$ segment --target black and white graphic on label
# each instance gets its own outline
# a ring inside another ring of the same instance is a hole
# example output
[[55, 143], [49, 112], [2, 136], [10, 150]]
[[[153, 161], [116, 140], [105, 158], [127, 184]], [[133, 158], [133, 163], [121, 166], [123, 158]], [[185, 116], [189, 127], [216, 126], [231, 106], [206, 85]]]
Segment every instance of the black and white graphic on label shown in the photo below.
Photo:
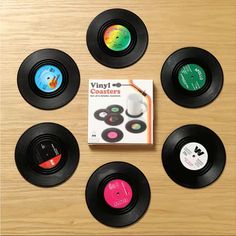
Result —
[[105, 118], [107, 116], [107, 112], [102, 112], [98, 115], [102, 118]]
[[206, 164], [208, 160], [208, 155], [207, 151], [204, 146], [199, 143], [195, 142], [190, 142], [183, 146], [180, 152], [180, 158], [181, 162], [184, 166], [185, 167], [190, 170], [199, 170], [203, 168]]

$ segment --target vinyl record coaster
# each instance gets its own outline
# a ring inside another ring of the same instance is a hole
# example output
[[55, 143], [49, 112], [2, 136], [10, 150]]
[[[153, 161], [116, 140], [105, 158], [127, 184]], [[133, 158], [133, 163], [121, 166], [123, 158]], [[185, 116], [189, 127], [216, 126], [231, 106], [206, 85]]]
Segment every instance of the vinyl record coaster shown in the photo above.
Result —
[[172, 180], [178, 184], [190, 188], [199, 188], [204, 187], [210, 184], [216, 180], [221, 174], [224, 168], [226, 160], [226, 155], [225, 151], [224, 146], [220, 138], [211, 130], [203, 126], [197, 125], [187, 125], [177, 129], [172, 133], [168, 137], [163, 146], [162, 153], [162, 159], [163, 165], [167, 173]]
[[107, 115], [104, 120], [106, 124], [113, 126], [116, 126], [122, 124], [124, 120], [123, 116], [118, 113], [111, 113]]
[[192, 108], [200, 107], [208, 104], [214, 100], [217, 97], [221, 90], [223, 85], [223, 72], [220, 64], [216, 58], [212, 54], [205, 50], [200, 48], [192, 47], [186, 47], [188, 48], [183, 48], [176, 51], [168, 57], [164, 64], [162, 68], [161, 75], [161, 80], [162, 86], [165, 92], [170, 99], [177, 104], [185, 107]]
[[123, 132], [119, 129], [115, 128], [107, 128], [109, 129], [105, 129], [102, 133], [102, 135], [101, 135], [104, 140], [110, 143], [113, 143], [118, 142], [122, 140], [124, 135], [123, 136]]
[[24, 99], [30, 104], [38, 108], [47, 110], [54, 109], [61, 107], [65, 105], [71, 101], [76, 94], [79, 88], [80, 82], [80, 76], [78, 68], [76, 64], [72, 58], [64, 52], [54, 49], [43, 49], [34, 52], [27, 57], [20, 66], [17, 77], [17, 82], [19, 90]]
[[122, 106], [116, 104], [112, 104], [114, 105], [111, 105], [106, 108], [109, 113], [122, 113], [124, 110]]
[[127, 10], [123, 9], [111, 9], [103, 12], [94, 18], [89, 27], [87, 33], [87, 45], [90, 52], [95, 59], [102, 64], [109, 67], [116, 68], [121, 68], [129, 66], [133, 64], [139, 60], [145, 52], [148, 44], [148, 35], [147, 30], [142, 20], [135, 14]]
[[80, 155], [79, 151], [79, 147], [76, 140], [70, 131], [60, 125], [53, 123], [40, 123], [26, 130], [20, 138], [16, 146], [15, 153], [15, 159], [18, 170], [25, 179], [32, 184], [43, 187], [52, 187], [65, 181], [71, 177], [78, 165]]
[[100, 109], [96, 111], [95, 110], [94, 117], [99, 120], [104, 121], [107, 115], [109, 114], [107, 110], [105, 109]]
[[145, 122], [144, 122], [140, 120], [133, 120], [129, 121], [126, 125], [126, 128], [129, 132], [134, 133], [141, 133], [145, 131], [147, 126], [146, 126]]
[[88, 182], [86, 188], [86, 201], [89, 209], [92, 214], [97, 220], [106, 225], [114, 227], [123, 227], [134, 223], [142, 217], [148, 208], [150, 200], [150, 188], [147, 180], [143, 173], [137, 168], [129, 163], [121, 162], [111, 162], [100, 167], [93, 173]]

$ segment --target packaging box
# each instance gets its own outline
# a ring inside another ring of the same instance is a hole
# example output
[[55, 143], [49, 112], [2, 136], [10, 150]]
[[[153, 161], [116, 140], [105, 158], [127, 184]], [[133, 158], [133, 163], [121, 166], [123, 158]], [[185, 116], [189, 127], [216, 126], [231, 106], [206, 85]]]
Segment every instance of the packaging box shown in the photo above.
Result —
[[111, 144], [115, 145], [120, 144], [153, 144], [153, 80], [89, 80], [88, 93], [88, 143], [92, 145], [103, 144]]

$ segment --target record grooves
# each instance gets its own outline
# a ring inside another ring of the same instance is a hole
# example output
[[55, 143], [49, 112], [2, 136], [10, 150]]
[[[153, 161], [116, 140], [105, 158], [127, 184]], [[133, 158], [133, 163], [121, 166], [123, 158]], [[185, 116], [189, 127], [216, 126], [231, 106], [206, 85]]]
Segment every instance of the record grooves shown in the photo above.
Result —
[[174, 102], [179, 105], [190, 108], [194, 108], [203, 106], [208, 104], [214, 100], [219, 94], [222, 88], [223, 84], [223, 72], [220, 64], [217, 60], [212, 54], [205, 50], [200, 48], [192, 47], [186, 47], [188, 48], [183, 48], [176, 51], [169, 56], [165, 62], [162, 68], [161, 75], [161, 80], [162, 86], [167, 96]]
[[162, 159], [163, 165], [169, 177], [178, 184], [190, 188], [199, 188], [204, 187], [214, 182], [221, 174], [224, 168], [226, 160], [226, 155], [223, 143], [217, 135], [211, 129], [198, 125], [186, 125], [177, 129], [168, 136], [163, 146], [162, 153]]
[[15, 160], [18, 170], [25, 179], [32, 184], [43, 187], [51, 187], [62, 183], [71, 177], [77, 167], [79, 160], [79, 147], [76, 140], [70, 131], [60, 125], [53, 123], [41, 123], [31, 127], [23, 133], [17, 143], [15, 151]]
[[97, 220], [106, 225], [114, 227], [123, 227], [134, 223], [140, 219], [144, 214], [148, 207], [150, 199], [150, 188], [147, 180], [141, 171], [131, 164], [123, 162], [111, 162], [99, 167], [91, 176], [88, 181], [86, 188], [86, 202], [91, 213]]
[[146, 27], [143, 22], [138, 16], [131, 12], [127, 10], [123, 9], [110, 9], [101, 13], [95, 17], [89, 26], [86, 37], [87, 43], [88, 48], [91, 54], [97, 61], [106, 66], [113, 68], [121, 68], [129, 66], [135, 63], [142, 57], [146, 50], [148, 43], [148, 35]]
[[24, 99], [30, 104], [38, 108], [47, 110], [54, 109], [61, 107], [65, 105], [71, 101], [76, 94], [79, 88], [80, 84], [80, 76], [78, 68], [76, 64], [72, 58], [68, 55], [60, 50], [52, 49], [43, 49], [34, 52], [27, 57], [22, 63], [19, 69], [17, 77], [17, 82], [19, 90]]

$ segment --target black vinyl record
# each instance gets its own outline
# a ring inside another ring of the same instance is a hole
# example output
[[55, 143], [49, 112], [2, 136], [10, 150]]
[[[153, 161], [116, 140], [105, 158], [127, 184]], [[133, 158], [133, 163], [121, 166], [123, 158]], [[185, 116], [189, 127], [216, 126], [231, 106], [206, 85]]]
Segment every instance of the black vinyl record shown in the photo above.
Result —
[[75, 138], [69, 130], [62, 126], [54, 123], [41, 123], [33, 126], [24, 132], [18, 141], [15, 151], [15, 160], [18, 170], [25, 179], [32, 184], [43, 187], [51, 187], [60, 184], [70, 178], [76, 169], [78, 164], [80, 155], [79, 151], [79, 147]]
[[61, 107], [65, 105], [71, 101], [76, 94], [79, 88], [80, 84], [80, 76], [78, 68], [76, 64], [72, 58], [64, 52], [54, 49], [43, 49], [34, 52], [27, 57], [20, 66], [17, 77], [17, 82], [19, 90], [24, 99], [30, 104], [38, 108], [47, 110], [54, 109]]
[[168, 57], [164, 64], [162, 68], [161, 75], [161, 80], [162, 86], [165, 92], [170, 99], [177, 104], [186, 107], [191, 108], [195, 108], [203, 106], [208, 104], [214, 100], [217, 97], [221, 90], [223, 85], [223, 72], [220, 64], [216, 58], [212, 54], [205, 50], [200, 48], [192, 47], [186, 47], [188, 48], [183, 48], [176, 51]]
[[123, 116], [118, 113], [111, 113], [106, 116], [104, 122], [105, 120], [105, 123], [112, 126], [116, 126], [121, 124], [121, 122], [122, 124], [124, 120]]
[[142, 57], [146, 50], [148, 43], [148, 35], [146, 27], [141, 19], [135, 14], [127, 10], [123, 9], [110, 9], [101, 13], [97, 16], [93, 20], [90, 25], [87, 32], [87, 45], [90, 52], [95, 59], [102, 64], [109, 67], [116, 68], [121, 68], [129, 66], [135, 63]]
[[104, 121], [106, 117], [109, 113], [106, 109], [100, 109], [96, 111], [95, 110], [94, 116], [96, 119]]
[[140, 120], [133, 120], [129, 121], [126, 125], [126, 128], [129, 132], [134, 133], [141, 133], [145, 131], [147, 126], [146, 126], [145, 122], [144, 122]]
[[169, 135], [165, 142], [163, 146], [162, 153], [162, 159], [163, 165], [167, 173], [172, 180], [178, 184], [190, 188], [199, 188], [204, 187], [210, 184], [216, 180], [221, 174], [224, 168], [226, 160], [226, 155], [225, 151], [224, 146], [220, 138], [211, 130], [203, 126], [197, 125], [187, 125], [179, 128]]
[[105, 129], [102, 133], [102, 135], [101, 135], [104, 140], [110, 143], [113, 143], [118, 142], [123, 139], [123, 135], [124, 136], [122, 131], [120, 129], [114, 128], [107, 128], [109, 129]]
[[128, 163], [122, 162], [111, 162], [100, 167], [93, 173], [88, 181], [86, 188], [86, 199], [87, 205], [91, 213], [97, 220], [106, 225], [114, 227], [123, 227], [134, 223], [142, 217], [148, 208], [150, 200], [150, 188], [147, 180], [143, 173], [136, 167]]

